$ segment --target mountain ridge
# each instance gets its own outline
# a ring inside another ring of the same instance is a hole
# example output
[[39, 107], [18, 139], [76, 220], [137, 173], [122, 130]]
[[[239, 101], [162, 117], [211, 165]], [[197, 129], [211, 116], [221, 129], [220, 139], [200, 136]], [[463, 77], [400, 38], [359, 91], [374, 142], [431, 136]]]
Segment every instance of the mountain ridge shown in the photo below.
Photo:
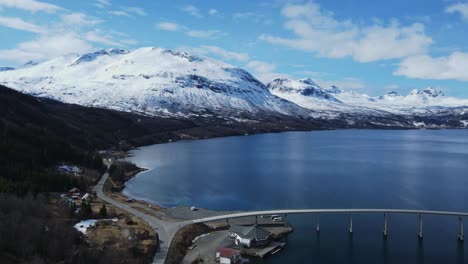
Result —
[[[131, 51], [120, 49], [106, 49], [84, 54], [70, 54], [40, 63], [28, 63], [21, 68], [0, 72], [0, 83], [14, 89], [34, 96], [54, 99], [62, 102], [127, 112], [150, 116], [185, 118], [218, 118], [235, 122], [256, 122], [269, 118], [297, 118], [307, 120], [311, 122], [336, 123], [336, 127], [365, 127], [380, 126], [409, 128], [418, 126], [422, 123], [416, 119], [422, 118], [429, 122], [425, 127], [466, 127], [466, 120], [463, 116], [468, 110], [468, 100], [445, 96], [442, 92], [432, 88], [413, 90], [410, 94], [403, 96], [394, 91], [381, 96], [373, 97], [333, 86], [324, 89], [311, 78], [295, 80], [283, 78], [273, 80], [267, 84], [262, 83], [246, 70], [208, 57], [191, 55], [190, 53], [155, 47], [144, 47]], [[450, 122], [431, 117], [436, 115], [444, 116], [451, 115]], [[458, 125], [452, 118], [459, 118]]]
[[201, 115], [241, 116], [246, 113], [254, 114], [271, 114], [307, 116], [313, 113], [271, 94], [262, 83], [245, 70], [210, 58], [194, 56], [187, 53], [158, 48], [148, 47], [129, 52], [122, 50], [109, 49], [81, 55], [71, 54], [31, 66], [0, 73], [0, 83], [26, 93], [41, 97], [48, 97], [65, 102], [150, 115], [186, 116]]

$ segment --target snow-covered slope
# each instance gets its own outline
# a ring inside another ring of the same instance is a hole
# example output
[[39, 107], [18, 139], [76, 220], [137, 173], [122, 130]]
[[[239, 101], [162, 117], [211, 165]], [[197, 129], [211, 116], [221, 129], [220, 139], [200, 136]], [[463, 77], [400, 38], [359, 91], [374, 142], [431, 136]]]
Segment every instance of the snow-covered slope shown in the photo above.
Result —
[[425, 114], [452, 109], [468, 108], [468, 99], [462, 99], [451, 97], [446, 97], [442, 92], [432, 88], [428, 88], [421, 90], [413, 90], [409, 95], [403, 96], [395, 92], [390, 92], [382, 96], [376, 97], [372, 97], [351, 91], [344, 91], [334, 86], [327, 89], [322, 88], [310, 79], [291, 80], [287, 79], [275, 79], [266, 86], [271, 93], [285, 99], [295, 103], [302, 107], [317, 111], [328, 112], [336, 114], [342, 113], [363, 114], [397, 114], [404, 115]]
[[310, 115], [311, 111], [299, 107], [295, 104], [284, 100], [271, 94], [265, 86], [246, 71], [222, 62], [204, 57], [197, 57], [186, 53], [158, 48], [147, 47], [131, 51], [116, 49], [103, 50], [83, 55], [71, 54], [38, 64], [30, 63], [22, 68], [10, 71], [0, 72], [0, 83], [23, 92], [37, 96], [53, 98], [64, 102], [155, 115], [163, 114], [185, 116], [196, 114], [206, 114], [226, 116], [232, 116], [246, 114], [262, 114]]

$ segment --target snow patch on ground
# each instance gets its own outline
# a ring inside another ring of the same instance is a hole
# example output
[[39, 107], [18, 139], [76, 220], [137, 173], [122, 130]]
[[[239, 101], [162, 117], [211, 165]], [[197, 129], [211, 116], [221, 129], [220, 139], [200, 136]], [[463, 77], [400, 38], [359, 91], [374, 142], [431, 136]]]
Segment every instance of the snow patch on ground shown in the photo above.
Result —
[[413, 125], [416, 127], [418, 127], [423, 128], [421, 127], [426, 127], [426, 124], [423, 122], [413, 122]]
[[86, 235], [87, 229], [91, 227], [95, 226], [95, 225], [98, 220], [88, 219], [90, 220], [84, 220], [74, 225], [74, 228], [78, 230], [80, 232]]
[[207, 233], [200, 235], [194, 238], [192, 242], [193, 243], [195, 243], [197, 240], [207, 236], [211, 234], [210, 233]]
[[98, 219], [100, 220], [92, 219], [84, 220], [74, 225], [74, 228], [80, 232], [86, 235], [87, 229], [91, 227], [95, 226], [98, 221], [108, 221], [117, 222], [118, 220], [118, 218], [113, 218], [111, 219]]

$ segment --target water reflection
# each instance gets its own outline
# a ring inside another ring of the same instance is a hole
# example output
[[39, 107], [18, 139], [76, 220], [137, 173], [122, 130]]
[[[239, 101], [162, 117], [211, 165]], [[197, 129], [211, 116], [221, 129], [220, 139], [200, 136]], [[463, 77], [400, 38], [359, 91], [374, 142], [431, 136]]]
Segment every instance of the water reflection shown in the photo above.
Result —
[[[127, 184], [125, 194], [154, 201], [166, 206], [189, 205], [224, 210], [242, 210], [284, 208], [413, 208], [441, 210], [468, 211], [468, 193], [465, 188], [468, 184], [468, 130], [442, 130], [388, 131], [350, 130], [344, 131], [327, 131], [304, 133], [289, 133], [223, 138], [208, 140], [180, 142], [145, 147], [134, 152], [130, 160], [153, 170], [146, 171]], [[418, 224], [417, 215], [388, 215], [389, 236], [387, 240], [382, 239], [383, 215], [353, 215], [354, 232], [351, 238], [348, 234], [348, 220], [346, 215], [320, 215], [320, 233], [315, 232], [317, 215], [289, 216], [295, 230], [287, 239], [288, 245], [284, 251], [271, 258], [254, 262], [271, 264], [288, 263], [303, 263], [304, 259], [318, 263], [464, 263], [465, 247], [454, 240], [459, 223], [454, 217], [424, 217], [424, 241], [418, 241], [416, 236]]]

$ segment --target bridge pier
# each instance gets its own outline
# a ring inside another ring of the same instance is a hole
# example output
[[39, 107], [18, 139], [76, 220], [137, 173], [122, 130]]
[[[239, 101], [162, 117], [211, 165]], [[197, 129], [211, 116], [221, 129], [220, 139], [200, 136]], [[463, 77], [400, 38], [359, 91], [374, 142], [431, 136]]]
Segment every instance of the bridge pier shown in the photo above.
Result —
[[383, 235], [384, 239], [387, 239], [388, 234], [387, 231], [388, 231], [387, 228], [387, 213], [384, 213], [384, 226]]
[[317, 222], [316, 231], [319, 232], [320, 232], [320, 216], [321, 215], [317, 214]]
[[419, 214], [419, 228], [418, 237], [421, 241], [423, 238], [423, 227], [422, 214]]
[[258, 215], [256, 215], [255, 218], [255, 225], [258, 225]]
[[463, 219], [460, 215], [459, 220], [459, 233], [458, 237], [459, 241], [463, 242], [464, 240], [464, 226]]
[[352, 234], [353, 232], [353, 226], [352, 213], [350, 213], [349, 216], [349, 233]]

